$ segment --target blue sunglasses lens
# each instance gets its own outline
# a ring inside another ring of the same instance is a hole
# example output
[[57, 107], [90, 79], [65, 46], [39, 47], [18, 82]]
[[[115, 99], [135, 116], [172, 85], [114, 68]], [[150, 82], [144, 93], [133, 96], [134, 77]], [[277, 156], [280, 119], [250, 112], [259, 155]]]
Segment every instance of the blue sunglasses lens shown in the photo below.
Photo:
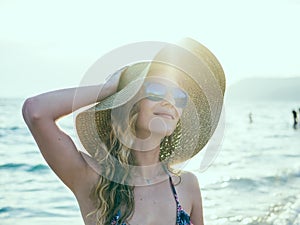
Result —
[[187, 104], [188, 100], [188, 96], [182, 89], [178, 88], [174, 88], [172, 92], [173, 96], [175, 100], [175, 103], [177, 107], [185, 108]]
[[175, 106], [181, 108], [182, 108], [186, 107], [188, 100], [188, 96], [183, 90], [179, 88], [169, 88], [162, 84], [158, 83], [150, 83], [150, 82], [144, 84], [145, 88], [145, 92], [146, 98], [152, 101], [162, 101], [166, 96], [169, 90], [170, 89], [171, 91], [171, 93], [175, 101]]
[[167, 90], [166, 86], [163, 85], [158, 83], [147, 83], [145, 84], [146, 86], [145, 93], [147, 97], [151, 97], [164, 98], [162, 97], [166, 96], [168, 90]]

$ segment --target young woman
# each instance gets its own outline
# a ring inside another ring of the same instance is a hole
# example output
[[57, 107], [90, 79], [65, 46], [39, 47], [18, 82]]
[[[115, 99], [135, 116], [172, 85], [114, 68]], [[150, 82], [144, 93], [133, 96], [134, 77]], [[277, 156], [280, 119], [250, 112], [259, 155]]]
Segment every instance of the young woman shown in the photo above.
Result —
[[[172, 166], [187, 160], [199, 152], [208, 141], [216, 127], [220, 115], [225, 87], [225, 77], [221, 65], [209, 50], [199, 43], [191, 39], [184, 39], [180, 44], [168, 46], [159, 53], [152, 62], [138, 62], [127, 66], [114, 74], [105, 84], [60, 90], [46, 93], [27, 99], [23, 107], [23, 116], [44, 157], [49, 165], [57, 175], [71, 190], [77, 198], [85, 225], [113, 224], [150, 225], [154, 224], [203, 225], [202, 203], [199, 185], [196, 176], [191, 173], [175, 170]], [[77, 110], [79, 111], [76, 118], [76, 129], [83, 148], [78, 151], [71, 138], [57, 127], [56, 120]], [[97, 96], [96, 104], [88, 109], [82, 108], [95, 103], [94, 96]]]

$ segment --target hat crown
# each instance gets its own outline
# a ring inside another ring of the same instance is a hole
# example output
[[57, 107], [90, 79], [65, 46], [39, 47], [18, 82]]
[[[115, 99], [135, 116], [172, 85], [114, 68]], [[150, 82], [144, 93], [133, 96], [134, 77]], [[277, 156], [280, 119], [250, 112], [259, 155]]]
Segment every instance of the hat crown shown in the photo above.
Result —
[[[175, 44], [166, 44], [166, 46], [159, 51], [152, 61], [139, 62], [132, 65], [126, 67], [123, 71], [119, 81], [118, 90], [119, 91], [125, 87], [131, 82], [141, 78], [144, 78], [147, 74], [147, 72], [153, 62], [166, 64], [170, 66], [177, 67], [177, 69], [182, 69], [181, 67], [185, 68], [187, 66], [179, 66], [184, 64], [188, 65], [189, 61], [192, 57], [196, 57], [199, 62], [203, 63], [211, 73], [214, 77], [214, 78], [218, 83], [221, 89], [223, 96], [225, 92], [226, 83], [224, 71], [221, 65], [218, 60], [212, 52], [207, 48], [203, 45], [196, 41], [190, 38], [183, 38]], [[144, 73], [144, 76], [141, 76], [141, 73]], [[196, 67], [193, 71], [197, 71]], [[198, 73], [197, 76], [201, 76]]]

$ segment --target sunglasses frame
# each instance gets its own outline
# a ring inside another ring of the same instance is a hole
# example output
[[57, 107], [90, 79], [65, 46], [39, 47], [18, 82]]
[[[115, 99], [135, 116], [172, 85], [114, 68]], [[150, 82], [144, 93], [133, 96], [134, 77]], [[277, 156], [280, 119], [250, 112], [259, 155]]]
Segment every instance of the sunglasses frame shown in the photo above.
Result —
[[[145, 98], [149, 99], [149, 100], [157, 102], [160, 101], [164, 100], [168, 94], [170, 94], [172, 95], [175, 102], [175, 106], [179, 108], [185, 108], [187, 105], [189, 98], [189, 97], [186, 91], [185, 91], [179, 87], [174, 87], [168, 86], [158, 82], [149, 81], [145, 81], [143, 85], [144, 90], [144, 94], [146, 94]], [[164, 88], [163, 91], [165, 93], [161, 94], [154, 94], [152, 89], [152, 95], [151, 93], [151, 89], [149, 92], [148, 90], [150, 86], [151, 85], [159, 85], [160, 88]], [[179, 98], [174, 96], [174, 94], [176, 91], [183, 94], [184, 98]], [[184, 99], [184, 103], [182, 103], [183, 101]]]

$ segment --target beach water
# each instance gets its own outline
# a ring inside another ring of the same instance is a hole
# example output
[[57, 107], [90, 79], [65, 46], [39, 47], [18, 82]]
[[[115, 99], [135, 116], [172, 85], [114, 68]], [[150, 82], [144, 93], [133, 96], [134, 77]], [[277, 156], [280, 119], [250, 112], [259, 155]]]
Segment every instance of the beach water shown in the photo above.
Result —
[[[236, 102], [225, 104], [225, 131], [217, 158], [208, 169], [200, 172], [197, 168], [198, 160], [191, 160], [186, 168], [191, 168], [198, 178], [202, 193], [205, 224], [211, 225], [226, 224], [272, 224], [281, 225], [300, 224], [300, 126], [294, 130], [291, 110], [300, 108], [300, 102], [270, 102], [240, 103]], [[0, 225], [7, 225], [50, 225], [64, 224], [83, 225], [79, 209], [75, 198], [72, 194], [48, 167], [41, 155], [21, 116], [22, 99], [0, 99], [0, 191]], [[60, 126], [74, 138], [73, 119], [71, 115], [60, 122]], [[248, 116], [251, 111], [253, 121], [251, 124]]]

